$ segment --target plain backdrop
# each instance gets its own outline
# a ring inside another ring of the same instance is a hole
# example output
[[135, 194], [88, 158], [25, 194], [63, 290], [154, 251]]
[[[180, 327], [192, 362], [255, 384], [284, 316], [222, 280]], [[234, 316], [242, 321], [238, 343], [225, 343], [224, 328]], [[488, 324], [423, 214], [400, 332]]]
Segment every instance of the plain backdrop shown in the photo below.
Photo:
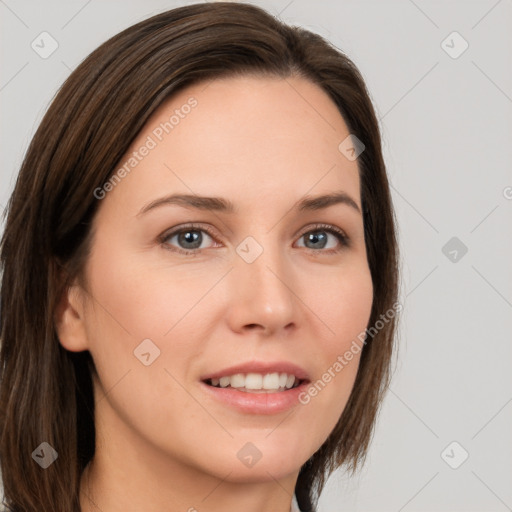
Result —
[[[254, 2], [289, 23], [299, 25], [323, 35], [352, 58], [364, 76], [380, 119], [386, 160], [399, 226], [402, 272], [401, 301], [404, 305], [399, 334], [399, 361], [377, 425], [366, 466], [358, 476], [350, 479], [340, 470], [330, 478], [320, 502], [320, 512], [456, 512], [499, 512], [512, 509], [512, 269], [512, 4], [511, 0], [435, 1], [420, 0], [354, 1], [271, 0]], [[52, 97], [73, 68], [101, 43], [121, 30], [155, 13], [194, 2], [106, 0], [0, 0], [0, 141], [2, 154], [0, 208], [4, 209], [27, 146]], [[43, 59], [30, 44], [46, 31], [59, 45], [52, 55]]]

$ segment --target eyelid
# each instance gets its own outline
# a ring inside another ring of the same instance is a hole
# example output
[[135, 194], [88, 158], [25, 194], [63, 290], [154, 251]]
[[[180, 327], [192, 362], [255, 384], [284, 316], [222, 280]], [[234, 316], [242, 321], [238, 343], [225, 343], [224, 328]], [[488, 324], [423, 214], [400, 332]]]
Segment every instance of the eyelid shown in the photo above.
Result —
[[298, 236], [300, 240], [306, 233], [317, 231], [324, 231], [332, 234], [338, 239], [339, 247], [327, 249], [313, 249], [305, 247], [304, 248], [307, 252], [316, 256], [329, 255], [337, 254], [351, 247], [351, 240], [344, 230], [332, 224], [320, 223], [315, 223], [317, 224], [310, 225], [303, 229]]
[[308, 233], [312, 231], [317, 231], [324, 230], [328, 232], [333, 232], [338, 235], [348, 244], [350, 239], [346, 232], [340, 228], [334, 225], [322, 223], [318, 223], [316, 224], [310, 225], [300, 232], [299, 238]]
[[[190, 223], [189, 224], [179, 225], [168, 230], [158, 237], [159, 242], [168, 250], [188, 255], [200, 254], [204, 249], [194, 249], [188, 250], [173, 246], [171, 248], [164, 241], [187, 230], [195, 230], [205, 232], [218, 244], [217, 236], [214, 232], [214, 228], [206, 224]], [[324, 250], [320, 249], [313, 249], [305, 247], [305, 249], [311, 253], [322, 254], [330, 254], [339, 252], [345, 248], [350, 247], [351, 243], [350, 238], [345, 231], [334, 225], [323, 223], [318, 223], [309, 225], [302, 229], [296, 237], [299, 239], [307, 233], [322, 230], [335, 235], [341, 247], [337, 248]]]
[[194, 223], [188, 223], [190, 224], [179, 225], [174, 227], [169, 230], [166, 230], [163, 234], [158, 237], [158, 240], [163, 247], [168, 250], [175, 252], [186, 254], [197, 254], [206, 249], [200, 249], [188, 250], [173, 246], [170, 249], [169, 244], [165, 243], [166, 240], [172, 237], [188, 230], [193, 231], [201, 231], [206, 232], [217, 244], [217, 237], [214, 233], [214, 229], [210, 226], [202, 224]]

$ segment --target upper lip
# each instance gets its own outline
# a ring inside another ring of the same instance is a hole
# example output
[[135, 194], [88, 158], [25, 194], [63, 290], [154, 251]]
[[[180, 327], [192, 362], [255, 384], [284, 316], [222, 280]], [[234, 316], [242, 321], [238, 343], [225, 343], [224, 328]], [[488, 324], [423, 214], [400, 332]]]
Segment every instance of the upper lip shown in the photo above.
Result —
[[206, 374], [200, 379], [204, 381], [213, 378], [220, 378], [225, 376], [229, 376], [237, 374], [258, 373], [262, 374], [273, 373], [285, 373], [289, 375], [293, 375], [301, 380], [309, 380], [309, 377], [306, 371], [302, 368], [292, 363], [283, 361], [279, 362], [274, 362], [252, 361], [228, 367], [221, 370]]

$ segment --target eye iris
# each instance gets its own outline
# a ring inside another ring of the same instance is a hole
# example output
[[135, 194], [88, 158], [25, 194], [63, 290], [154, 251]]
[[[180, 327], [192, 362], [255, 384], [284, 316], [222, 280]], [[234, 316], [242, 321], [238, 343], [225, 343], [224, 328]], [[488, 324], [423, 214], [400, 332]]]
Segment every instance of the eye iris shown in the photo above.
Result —
[[[316, 243], [319, 241], [324, 242], [320, 244], [322, 245], [317, 245], [312, 247], [312, 248], [325, 247], [325, 245], [327, 241], [327, 237], [326, 233], [321, 231], [316, 231], [318, 232], [312, 232], [305, 236], [307, 237], [306, 246], [311, 240], [311, 242]], [[314, 233], [320, 233], [320, 235], [316, 234]]]
[[[203, 240], [202, 230], [194, 230], [190, 229], [177, 233], [178, 240], [178, 244], [186, 249], [196, 249], [200, 247]], [[326, 231], [316, 230], [318, 231], [312, 231], [302, 236], [306, 239], [305, 245], [309, 248], [317, 249], [319, 248], [323, 248], [327, 245], [328, 236]]]
[[188, 249], [192, 249], [197, 248], [201, 245], [202, 239], [202, 235], [199, 231], [195, 231], [190, 230], [179, 233], [178, 240], [181, 246], [182, 243], [189, 244], [193, 244], [186, 247]]

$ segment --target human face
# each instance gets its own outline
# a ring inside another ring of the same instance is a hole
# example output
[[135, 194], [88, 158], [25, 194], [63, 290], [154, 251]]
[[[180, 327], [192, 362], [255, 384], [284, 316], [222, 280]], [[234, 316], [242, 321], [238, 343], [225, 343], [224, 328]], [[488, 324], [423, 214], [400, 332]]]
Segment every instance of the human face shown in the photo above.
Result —
[[[177, 463], [217, 477], [243, 482], [283, 478], [298, 472], [302, 464], [322, 445], [339, 419], [351, 392], [359, 363], [359, 353], [305, 405], [298, 400], [299, 391], [307, 390], [307, 382], [296, 389], [265, 394], [215, 388], [202, 381], [207, 377], [239, 373], [226, 368], [246, 364], [243, 373], [297, 373], [311, 383], [317, 382], [368, 326], [374, 292], [366, 255], [357, 160], [348, 160], [337, 147], [350, 133], [334, 103], [321, 88], [302, 78], [245, 77], [217, 80], [188, 87], [164, 103], [152, 116], [117, 168], [121, 168], [135, 150], [138, 155], [126, 175], [105, 194], [94, 220], [94, 240], [85, 271], [89, 293], [83, 295], [84, 346], [91, 352], [98, 374], [96, 385], [96, 421], [104, 437], [114, 437], [120, 466], [135, 463], [143, 452], [160, 466]], [[147, 210], [149, 204], [171, 194], [224, 198], [235, 210], [197, 208], [183, 203], [165, 203]], [[324, 208], [295, 208], [302, 199], [342, 192], [354, 202], [338, 202]], [[341, 230], [349, 240], [346, 246], [334, 231]], [[173, 128], [162, 128], [175, 112]]]

